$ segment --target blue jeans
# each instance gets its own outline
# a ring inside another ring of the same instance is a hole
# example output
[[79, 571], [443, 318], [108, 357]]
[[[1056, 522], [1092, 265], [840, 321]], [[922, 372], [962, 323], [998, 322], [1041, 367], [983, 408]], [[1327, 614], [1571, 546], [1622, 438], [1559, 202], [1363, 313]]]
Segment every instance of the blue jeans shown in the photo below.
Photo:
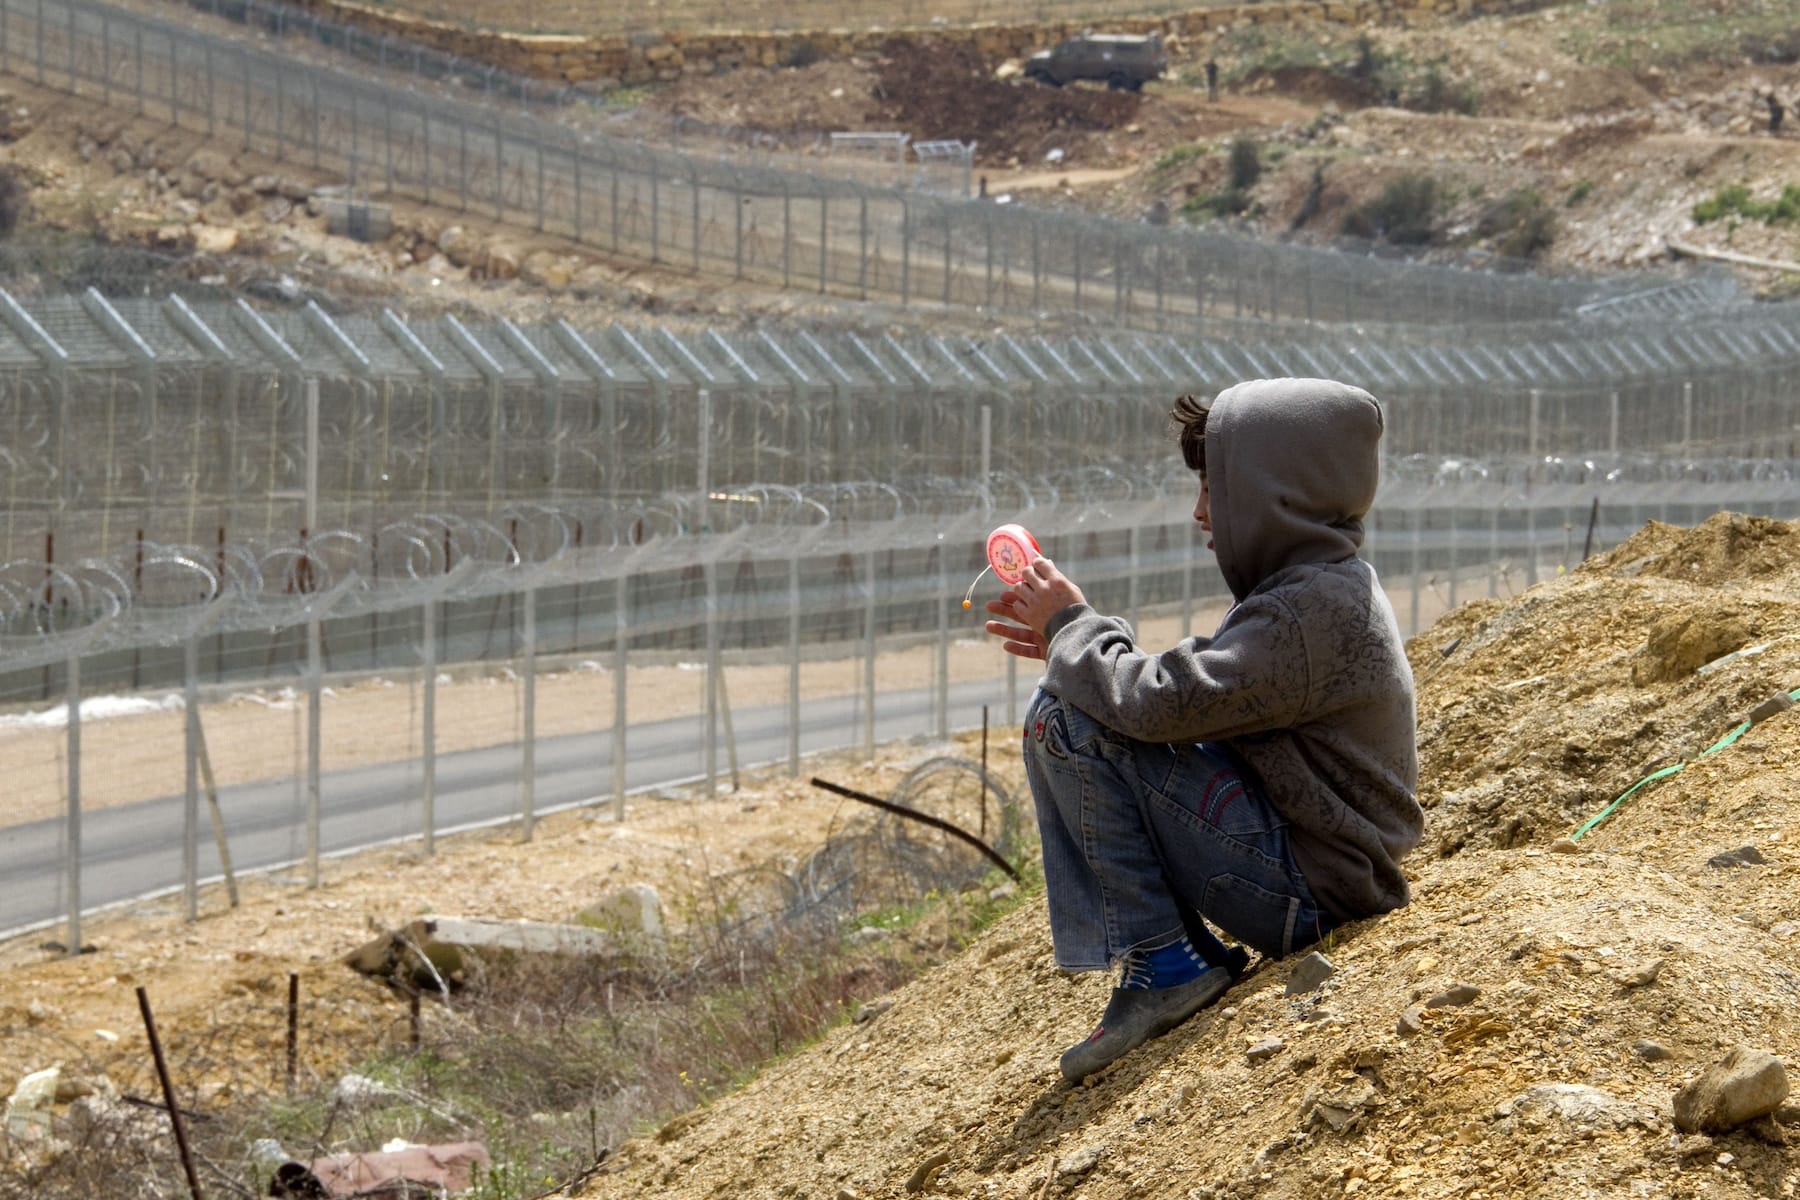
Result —
[[1143, 743], [1110, 730], [1082, 711], [1039, 688], [1027, 708], [1024, 759], [1040, 830], [1053, 945], [1058, 966], [1069, 971], [1103, 970], [1132, 950], [1152, 950], [1177, 941], [1184, 934], [1183, 906], [1265, 956], [1280, 957], [1321, 937], [1332, 923], [1319, 909], [1291, 853], [1287, 826], [1230, 753], [1216, 745]]

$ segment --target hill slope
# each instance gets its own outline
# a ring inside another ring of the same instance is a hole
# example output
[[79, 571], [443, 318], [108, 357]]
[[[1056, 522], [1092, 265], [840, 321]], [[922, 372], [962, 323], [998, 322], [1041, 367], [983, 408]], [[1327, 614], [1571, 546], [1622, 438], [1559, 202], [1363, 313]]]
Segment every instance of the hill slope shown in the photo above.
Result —
[[[914, 1191], [968, 1196], [1223, 1197], [1793, 1195], [1800, 1158], [1770, 1120], [1715, 1137], [1683, 1134], [1671, 1120], [1676, 1089], [1741, 1043], [1794, 1063], [1800, 1052], [1800, 923], [1792, 918], [1800, 819], [1790, 798], [1800, 766], [1800, 712], [1774, 714], [1713, 755], [1697, 758], [1763, 701], [1800, 685], [1800, 525], [1722, 513], [1692, 532], [1652, 523], [1616, 551], [1515, 598], [1465, 604], [1410, 647], [1419, 684], [1427, 842], [1409, 861], [1417, 897], [1404, 911], [1339, 931], [1326, 951], [1337, 970], [1317, 992], [1284, 994], [1293, 959], [1261, 964], [1211, 1009], [1078, 1089], [1061, 1083], [1055, 1058], [1087, 1031], [1109, 985], [1094, 975], [1071, 981], [1054, 972], [1041, 902], [1008, 918], [955, 962], [901, 989], [872, 1022], [845, 1026], [734, 1094], [618, 1149], [584, 1197], [897, 1197]], [[1686, 759], [1690, 766], [1643, 789], [1572, 846], [1566, 836], [1642, 776]], [[1461, 984], [1474, 996], [1430, 1007]]]

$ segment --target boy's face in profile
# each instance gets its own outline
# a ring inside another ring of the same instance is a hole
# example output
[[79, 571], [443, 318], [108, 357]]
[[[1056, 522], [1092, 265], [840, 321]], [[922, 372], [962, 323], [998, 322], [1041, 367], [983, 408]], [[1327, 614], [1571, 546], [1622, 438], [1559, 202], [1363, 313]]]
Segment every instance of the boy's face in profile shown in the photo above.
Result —
[[[1193, 515], [1204, 531], [1210, 535], [1213, 530], [1210, 512], [1210, 493], [1206, 475], [1203, 471], [1199, 474], [1200, 488]], [[1206, 545], [1209, 550], [1215, 548], [1212, 540], [1209, 536]]]

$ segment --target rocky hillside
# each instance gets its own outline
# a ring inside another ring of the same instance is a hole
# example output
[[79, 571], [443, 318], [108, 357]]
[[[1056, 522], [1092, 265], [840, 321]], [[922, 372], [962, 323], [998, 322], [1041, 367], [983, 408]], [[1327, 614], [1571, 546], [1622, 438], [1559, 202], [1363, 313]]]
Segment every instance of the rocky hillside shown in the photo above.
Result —
[[[1525, 15], [1366, 28], [1243, 25], [1204, 43], [1175, 41], [1169, 75], [1137, 97], [1081, 86], [1056, 91], [1017, 78], [1017, 65], [895, 42], [878, 54], [780, 67], [744, 67], [610, 95], [608, 128], [629, 137], [672, 138], [679, 117], [684, 149], [716, 148], [703, 130], [762, 131], [805, 145], [834, 130], [882, 130], [976, 142], [976, 169], [991, 199], [1105, 212], [1125, 219], [1231, 223], [1264, 236], [1493, 266], [1612, 270], [1670, 263], [1676, 246], [1757, 260], [1732, 266], [1757, 289], [1781, 291], [1791, 276], [1777, 266], [1800, 258], [1792, 181], [1800, 164], [1800, 111], [1771, 134], [1766, 95], [1800, 107], [1800, 44], [1780, 6], [1764, 0], [1719, 0], [1705, 5], [1551, 5]], [[466, 215], [399, 202], [389, 238], [369, 245], [330, 235], [314, 189], [343, 182], [209, 145], [201, 134], [169, 129], [11, 79], [0, 112], [0, 162], [19, 166], [31, 190], [23, 234], [48, 230], [192, 257], [193, 274], [235, 284], [262, 277], [337, 295], [379, 293], [416, 307], [458, 302], [533, 317], [601, 302], [669, 314], [803, 313], [822, 301], [755, 291], [633, 262], [608, 262], [597, 250]], [[183, 17], [234, 37], [245, 30], [179, 5]], [[1208, 99], [1201, 67], [1210, 58], [1219, 64], [1219, 95]], [[293, 54], [321, 55], [320, 48], [290, 37]]]
[[[1693, 531], [1652, 524], [1613, 552], [1516, 597], [1466, 604], [1409, 647], [1419, 681], [1426, 844], [1409, 860], [1416, 900], [1407, 910], [1339, 931], [1322, 949], [1331, 971], [1321, 984], [1305, 981], [1302, 956], [1261, 964], [1212, 1008], [1078, 1088], [1063, 1084], [1055, 1062], [1104, 1005], [1106, 981], [1055, 972], [1041, 903], [1014, 915], [951, 964], [901, 989], [873, 1020], [843, 1026], [734, 1094], [616, 1150], [581, 1196], [874, 1198], [912, 1195], [1303, 1200], [1328, 1197], [1790, 1196], [1799, 1177], [1800, 1109], [1786, 1102], [1787, 1068], [1800, 1054], [1800, 927], [1793, 910], [1800, 819], [1790, 798], [1800, 764], [1800, 715], [1783, 705], [1800, 685], [1800, 525], [1722, 514]], [[1596, 822], [1636, 781], [1667, 771]], [[1689, 1085], [1719, 1067], [1705, 1091]]]
[[[1800, 164], [1800, 113], [1771, 134], [1766, 95], [1800, 107], [1800, 39], [1775, 6], [1756, 0], [1722, 0], [1709, 5], [1547, 5], [1534, 13], [1409, 26], [1245, 25], [1207, 41], [1175, 42], [1169, 74], [1133, 104], [1098, 110], [1104, 91], [1073, 88], [1095, 102], [1082, 112], [1046, 108], [1042, 88], [1015, 78], [1017, 63], [969, 61], [968, 53], [895, 46], [882, 56], [782, 71], [746, 70], [651, 90], [643, 105], [717, 124], [790, 131], [798, 127], [883, 128], [975, 141], [989, 192], [1145, 220], [1228, 221], [1268, 237], [1322, 243], [1367, 241], [1417, 254], [1499, 266], [1515, 259], [1553, 268], [1608, 270], [1666, 263], [1672, 242], [1783, 261], [1800, 260], [1800, 224], [1779, 202]], [[1230, 145], [1240, 140], [1256, 148], [1251, 179], [1234, 178]], [[1700, 223], [1695, 207], [1740, 187], [1745, 200]], [[1416, 185], [1402, 213], [1381, 208], [1396, 180]], [[1218, 64], [1219, 91], [1209, 100], [1202, 67], [1209, 58]], [[990, 95], [994, 76], [1011, 83], [1012, 102]]]

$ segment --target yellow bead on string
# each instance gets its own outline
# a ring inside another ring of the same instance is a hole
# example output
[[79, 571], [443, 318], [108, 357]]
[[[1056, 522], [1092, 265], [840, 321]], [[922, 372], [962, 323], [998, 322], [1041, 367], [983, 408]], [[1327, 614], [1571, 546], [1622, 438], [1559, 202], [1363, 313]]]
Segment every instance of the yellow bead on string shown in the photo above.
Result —
[[980, 579], [988, 573], [992, 568], [991, 563], [979, 573], [972, 582], [962, 601], [962, 607], [966, 610], [972, 608], [972, 595], [976, 585], [979, 583]]

